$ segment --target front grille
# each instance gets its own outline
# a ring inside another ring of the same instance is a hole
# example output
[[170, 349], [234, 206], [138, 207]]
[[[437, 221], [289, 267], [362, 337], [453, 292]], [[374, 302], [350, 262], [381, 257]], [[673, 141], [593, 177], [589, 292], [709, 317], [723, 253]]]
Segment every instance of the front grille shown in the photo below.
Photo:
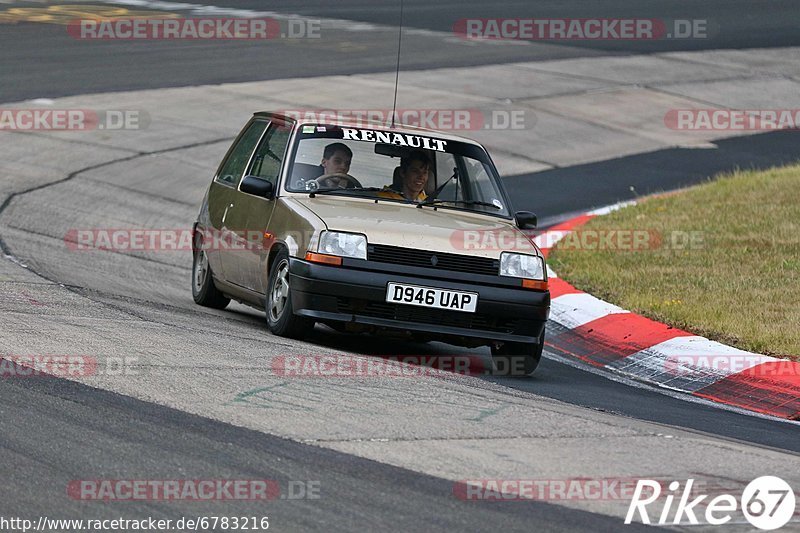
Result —
[[486, 275], [497, 275], [499, 270], [499, 260], [488, 258], [429, 251], [375, 244], [368, 246], [368, 259], [372, 261], [410, 266]]
[[469, 329], [508, 333], [513, 333], [516, 328], [516, 319], [501, 319], [493, 316], [477, 313], [470, 313], [381, 302], [362, 302], [355, 303], [348, 298], [338, 297], [337, 302], [338, 312], [344, 313], [409, 322], [432, 324]]

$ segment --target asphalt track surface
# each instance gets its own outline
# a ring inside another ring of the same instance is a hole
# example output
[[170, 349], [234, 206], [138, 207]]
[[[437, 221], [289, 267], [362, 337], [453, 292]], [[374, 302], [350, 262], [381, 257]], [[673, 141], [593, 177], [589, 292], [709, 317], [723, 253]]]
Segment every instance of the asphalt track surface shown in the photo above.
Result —
[[[323, 31], [321, 39], [276, 39], [265, 42], [229, 41], [201, 42], [81, 41], [68, 36], [65, 25], [24, 22], [0, 25], [0, 71], [2, 75], [0, 102], [98, 92], [354, 73], [383, 72], [395, 68], [399, 11], [397, 2], [285, 2], [243, 0], [212, 3], [217, 6], [320, 18], [344, 19], [378, 25], [371, 31], [350, 31], [347, 23]], [[689, 10], [682, 1], [656, 1], [616, 0], [595, 5], [586, 3], [536, 2], [534, 10], [530, 2], [432, 2], [406, 0], [403, 25], [408, 29], [423, 29], [436, 34], [409, 34], [403, 43], [401, 68], [412, 70], [619, 54], [623, 55], [671, 51], [790, 46], [800, 44], [800, 37], [794, 24], [800, 8], [790, 0], [760, 2], [757, 10], [746, 0], [693, 3]], [[637, 41], [539, 41], [524, 45], [472, 46], [453, 36], [453, 25], [459, 18], [600, 18], [705, 19], [709, 24], [708, 38]], [[10, 0], [0, 4], [0, 8], [41, 7], [44, 2]], [[174, 14], [191, 15], [190, 11], [174, 9]]]
[[[290, 530], [351, 531], [355, 528], [467, 530], [528, 530], [613, 531], [620, 527], [620, 519], [536, 502], [473, 506], [450, 497], [451, 482], [370, 460], [269, 435], [61, 379], [45, 377], [27, 380], [0, 380], [0, 451], [0, 473], [5, 481], [0, 491], [0, 515], [85, 516], [87, 504], [63, 498], [65, 483], [93, 471], [96, 478], [167, 477], [179, 470], [194, 478], [269, 478], [283, 480], [316, 479], [324, 486], [324, 499], [280, 502], [268, 511], [276, 526], [291, 524]], [[0, 27], [0, 69], [3, 73], [0, 101], [95, 92], [355, 72], [384, 72], [394, 53], [392, 34], [372, 36], [365, 49], [308, 49], [312, 44], [276, 45], [277, 60], [252, 45], [230, 44], [219, 46], [109, 43], [101, 50], [69, 39], [61, 26], [23, 23]], [[513, 193], [524, 194], [526, 181], [541, 179], [546, 206], [537, 197], [523, 196], [521, 201], [550, 218], [598, 204], [694, 183], [717, 171], [740, 167], [762, 167], [797, 159], [797, 133], [774, 133], [718, 142], [720, 150], [668, 150], [506, 179]], [[797, 426], [741, 414], [618, 382], [548, 358], [532, 380], [485, 378], [490, 384], [543, 396], [595, 410], [699, 433], [796, 453], [800, 452]], [[419, 68], [655, 51], [662, 47], [737, 47], [797, 45], [800, 40], [790, 24], [798, 9], [790, 2], [767, 2], [754, 14], [749, 3], [707, 2], [693, 9], [692, 17], [716, 19], [725, 30], [715, 42], [645, 43], [624, 50], [608, 43], [571, 46], [540, 44], [527, 48], [501, 47], [468, 54], [453, 54], [460, 44], [415, 54], [404, 65]], [[408, 26], [448, 33], [454, 18], [530, 16], [528, 2], [494, 4], [487, 15], [484, 4], [406, 2]], [[322, 3], [301, 9], [291, 3], [227, 2], [227, 6], [392, 24], [395, 5], [353, 2]], [[614, 16], [685, 17], [680, 2], [617, 2], [594, 13], [553, 3], [537, 6], [536, 16]], [[114, 281], [114, 268], [151, 268], [116, 258], [105, 266], [109, 275], [74, 290], [142, 314], [165, 305], [146, 291], [119, 302]], [[219, 514], [219, 505], [148, 502], [90, 508], [94, 518]], [[333, 350], [372, 354], [387, 350], [386, 341], [339, 335], [319, 328], [311, 342]], [[92, 269], [91, 263], [59, 266], [43, 245], [24, 257], [46, 279], [70, 283], [71, 269]], [[223, 314], [253, 334], [263, 335], [263, 319], [254, 312], [237, 308]], [[225, 514], [263, 515], [263, 506], [239, 502], [225, 507]], [[427, 348], [431, 353], [455, 353], [445, 345], [434, 344]], [[175, 286], [168, 291], [188, 291], [188, 286]], [[4, 252], [20, 253], [4, 243]], [[186, 313], [183, 302], [173, 313]], [[407, 353], [420, 347], [400, 346]]]
[[[488, 507], [452, 498], [452, 483], [372, 461], [271, 436], [63, 380], [44, 378], [0, 383], [0, 409], [5, 420], [15, 420], [13, 428], [4, 427], [0, 442], [3, 460], [2, 516], [66, 518], [90, 517], [99, 519], [157, 517], [163, 519], [216, 515], [269, 517], [271, 530], [290, 531], [418, 530], [463, 531], [529, 531], [532, 523], [541, 531], [616, 531], [620, 519], [537, 502], [500, 502]], [[222, 512], [220, 502], [130, 502], [87, 509], [87, 502], [64, 498], [64, 487], [91, 469], [99, 479], [124, 479], [147, 472], [149, 479], [170, 479], [176, 465], [196, 479], [267, 479], [279, 481], [284, 499], [277, 502], [225, 502]], [[319, 487], [319, 499], [290, 500], [287, 488], [290, 480], [310, 480]], [[633, 532], [646, 526], [633, 524]]]

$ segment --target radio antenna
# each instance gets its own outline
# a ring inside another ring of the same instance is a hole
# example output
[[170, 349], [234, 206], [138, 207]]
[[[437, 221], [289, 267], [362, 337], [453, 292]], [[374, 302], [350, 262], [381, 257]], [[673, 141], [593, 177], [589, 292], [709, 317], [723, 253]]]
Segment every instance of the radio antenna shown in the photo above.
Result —
[[396, 75], [394, 93], [394, 98], [391, 123], [391, 128], [395, 127], [396, 106], [399, 76], [401, 48], [402, 36], [403, 20], [403, 0], [400, 0], [400, 22], [398, 36], [397, 63], [396, 61]]

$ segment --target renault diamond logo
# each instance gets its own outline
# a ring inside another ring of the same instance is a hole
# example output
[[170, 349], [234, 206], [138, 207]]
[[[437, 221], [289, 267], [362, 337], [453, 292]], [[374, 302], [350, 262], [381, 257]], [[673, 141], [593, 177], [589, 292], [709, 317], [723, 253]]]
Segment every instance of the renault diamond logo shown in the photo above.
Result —
[[438, 263], [438, 258], [434, 255], [432, 255], [430, 261], [432, 265], [432, 266], [436, 266]]

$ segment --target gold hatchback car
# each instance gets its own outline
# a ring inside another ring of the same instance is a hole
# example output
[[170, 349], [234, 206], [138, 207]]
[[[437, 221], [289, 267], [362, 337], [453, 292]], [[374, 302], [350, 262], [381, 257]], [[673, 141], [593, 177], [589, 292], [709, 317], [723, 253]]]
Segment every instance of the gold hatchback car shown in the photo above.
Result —
[[512, 375], [530, 375], [541, 358], [550, 301], [544, 256], [523, 230], [535, 227], [537, 217], [529, 212], [512, 212], [511, 204], [487, 151], [475, 141], [424, 129], [348, 123], [303, 123], [282, 114], [256, 113], [233, 143], [210, 184], [194, 227], [193, 297], [199, 305], [222, 309], [233, 299], [266, 311], [268, 328], [276, 335], [300, 338], [319, 322], [341, 331], [406, 335], [416, 341], [436, 340], [467, 347], [489, 345], [496, 363]]

